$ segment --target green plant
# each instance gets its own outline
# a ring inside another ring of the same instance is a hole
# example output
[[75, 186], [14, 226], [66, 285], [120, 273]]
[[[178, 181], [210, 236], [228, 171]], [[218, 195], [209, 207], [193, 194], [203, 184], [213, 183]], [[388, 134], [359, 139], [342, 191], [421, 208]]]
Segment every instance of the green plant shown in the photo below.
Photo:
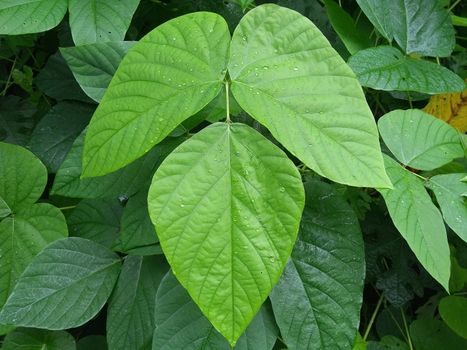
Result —
[[[449, 14], [459, 3], [444, 6], [440, 1], [402, 0], [382, 5], [372, 0], [353, 3], [286, 1], [256, 6], [255, 1], [197, 2], [169, 1], [11, 1], [0, 6], [0, 34], [22, 36], [5, 36], [4, 60], [9, 63], [0, 108], [0, 223], [0, 320], [5, 350], [22, 345], [34, 348], [73, 349], [78, 338], [78, 349], [284, 349], [429, 349], [434, 343], [456, 349], [467, 344], [461, 311], [465, 309], [466, 267], [466, 137], [447, 123], [416, 108], [431, 94], [460, 93], [444, 97], [461, 127], [464, 77], [441, 65], [440, 58], [463, 60], [452, 54], [457, 38]], [[61, 47], [57, 53], [41, 46], [51, 38], [55, 34]], [[102, 327], [104, 317], [106, 329], [95, 332], [86, 327]], [[378, 130], [384, 143], [381, 154]], [[46, 34], [33, 34], [57, 27]]]

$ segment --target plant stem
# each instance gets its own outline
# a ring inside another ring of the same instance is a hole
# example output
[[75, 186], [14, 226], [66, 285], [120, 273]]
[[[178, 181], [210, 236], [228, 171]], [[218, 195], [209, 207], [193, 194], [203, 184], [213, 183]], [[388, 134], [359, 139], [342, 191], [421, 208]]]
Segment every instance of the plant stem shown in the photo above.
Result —
[[59, 210], [67, 210], [76, 208], [76, 205], [74, 205], [70, 206], [60, 207]]
[[230, 115], [230, 111], [229, 88], [229, 82], [227, 81], [225, 81], [225, 85], [226, 103], [226, 121], [227, 123], [231, 123]]
[[12, 74], [15, 68], [17, 57], [15, 57], [14, 62], [13, 60], [12, 66], [10, 71], [4, 88], [0, 94], [0, 96], [5, 96], [6, 92], [10, 85], [11, 77], [12, 79]]
[[448, 12], [450, 12], [459, 4], [461, 0], [459, 0], [455, 1], [448, 9]]
[[382, 293], [379, 298], [378, 302], [373, 313], [371, 317], [368, 325], [365, 331], [363, 338], [364, 341], [366, 341], [377, 315], [382, 303], [384, 299], [384, 294]]
[[402, 309], [401, 307], [400, 310], [402, 316], [403, 322], [407, 337], [406, 338], [408, 342], [409, 348], [411, 350], [413, 350], [413, 347], [409, 331], [405, 316], [405, 314]]

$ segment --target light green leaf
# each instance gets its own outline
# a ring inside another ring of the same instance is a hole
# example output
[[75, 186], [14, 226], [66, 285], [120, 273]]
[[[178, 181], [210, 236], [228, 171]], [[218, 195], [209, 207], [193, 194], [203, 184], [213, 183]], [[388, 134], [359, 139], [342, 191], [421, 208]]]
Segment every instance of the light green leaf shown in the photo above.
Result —
[[0, 142], [0, 196], [12, 211], [14, 212], [22, 208], [27, 208], [38, 200], [44, 190], [47, 180], [47, 170], [40, 160], [29, 151], [22, 147], [10, 144]]
[[450, 329], [445, 323], [438, 319], [430, 318], [422, 318], [413, 322], [410, 326], [410, 332], [414, 349], [419, 350], [427, 350], [444, 349], [448, 350], [467, 349], [467, 340], [459, 336]]
[[374, 25], [378, 31], [390, 41], [394, 38], [400, 46], [406, 53], [410, 54], [414, 53], [419, 55], [437, 57], [448, 57], [454, 48], [455, 44], [455, 35], [448, 11], [441, 6], [438, 0], [394, 0], [387, 2], [382, 2], [378, 0], [356, 0], [363, 11]]
[[467, 192], [467, 183], [460, 181], [466, 175], [461, 173], [462, 174], [450, 174], [438, 175], [431, 178], [427, 184], [430, 189], [434, 192], [444, 218], [446, 222], [457, 235], [465, 241], [467, 242], [467, 205], [463, 194]]
[[439, 311], [442, 318], [449, 327], [460, 336], [467, 339], [467, 330], [466, 326], [467, 322], [467, 298], [458, 296], [447, 296], [440, 301], [439, 306]]
[[[187, 350], [230, 350], [231, 348], [226, 340], [218, 333], [192, 300], [186, 291], [176, 279], [170, 271], [163, 279], [157, 292], [156, 303], [156, 326], [153, 339], [153, 349], [164, 350], [182, 349]], [[278, 332], [270, 307], [265, 304], [260, 310], [244, 334], [240, 337], [234, 350], [271, 350], [275, 344]]]
[[94, 110], [93, 106], [77, 102], [65, 101], [57, 104], [42, 118], [33, 131], [29, 144], [29, 148], [33, 153], [37, 155], [52, 173], [56, 173], [77, 136], [81, 133], [88, 123]]
[[378, 127], [382, 138], [389, 149], [400, 162], [415, 169], [426, 170], [432, 170], [440, 167], [459, 157], [463, 157], [464, 151], [457, 130], [445, 122], [426, 113], [420, 110], [413, 109], [411, 110], [395, 110], [388, 113], [381, 117], [378, 121]]
[[462, 17], [454, 15], [451, 14], [451, 20], [453, 25], [458, 26], [467, 27], [467, 19], [466, 17]]
[[1, 259], [0, 270], [0, 307], [4, 304], [8, 296], [11, 292], [21, 274], [37, 254], [47, 245], [55, 240], [63, 238], [67, 236], [68, 232], [65, 219], [60, 210], [47, 203], [32, 204], [29, 208], [19, 210], [13, 215], [6, 218], [0, 222], [0, 255]]
[[362, 234], [359, 228], [358, 220], [353, 210], [341, 196], [337, 195], [332, 186], [315, 180], [305, 184], [307, 201], [300, 226], [300, 233], [288, 264], [279, 282], [270, 295], [273, 308], [284, 342], [289, 349], [352, 349], [358, 328], [362, 301], [365, 270]]
[[300, 176], [294, 165], [281, 150], [253, 129], [243, 124], [215, 123], [199, 132], [169, 155], [156, 172], [148, 196], [149, 212], [158, 234], [162, 248], [175, 274], [190, 295], [217, 330], [233, 345], [249, 324], [280, 276], [289, 256], [295, 241], [304, 200], [303, 188]]
[[120, 260], [116, 255], [103, 246], [85, 239], [73, 237], [57, 241], [49, 245], [37, 255], [21, 276], [6, 304], [0, 313], [0, 322], [13, 324], [19, 326], [57, 330], [77, 327], [85, 323], [96, 315], [106, 302], [112, 291], [120, 270]]
[[84, 139], [84, 131], [76, 140], [57, 173], [54, 183], [52, 187], [51, 194], [77, 198], [94, 198], [129, 197], [134, 194], [146, 184], [164, 158], [184, 139], [182, 138], [169, 138], [160, 143], [144, 156], [125, 167], [113, 173], [101, 177], [80, 179], [82, 168], [81, 164]]
[[163, 23], [140, 40], [126, 55], [116, 72], [91, 122], [86, 137], [83, 159], [83, 177], [98, 176], [118, 169], [140, 157], [165, 138], [180, 123], [203, 108], [219, 93], [226, 71], [230, 34], [225, 20], [215, 13], [199, 12], [182, 16]]
[[454, 73], [444, 67], [431, 62], [413, 58], [406, 56], [396, 48], [388, 46], [380, 46], [360, 51], [349, 59], [348, 63], [356, 74], [361, 84], [378, 90], [393, 91], [412, 91], [430, 94], [437, 94], [449, 92], [460, 92], [464, 90], [464, 81]]
[[148, 257], [128, 256], [125, 260], [115, 289], [110, 300], [107, 315], [107, 338], [110, 349], [141, 350], [152, 350], [152, 338], [155, 326], [155, 318], [154, 313], [156, 294], [160, 282], [169, 268], [163, 257]]
[[116, 199], [87, 199], [80, 202], [76, 208], [71, 213], [67, 219], [70, 231], [70, 236], [74, 236], [88, 239], [110, 248], [115, 240], [117, 239], [120, 227], [120, 220], [123, 208], [120, 202]]
[[140, 0], [127, 0], [123, 1], [107, 0], [69, 0], [70, 26], [73, 40], [76, 46], [100, 42], [119, 41], [123, 40], [127, 31], [134, 13], [139, 4]]
[[76, 346], [74, 338], [69, 333], [62, 331], [51, 331], [36, 329], [20, 328], [7, 335], [3, 342], [2, 350], [76, 350]]
[[333, 0], [325, 0], [325, 6], [328, 17], [334, 29], [346, 47], [350, 54], [354, 54], [359, 51], [373, 46], [373, 44], [369, 37], [369, 33], [364, 33], [359, 29], [351, 16]]
[[268, 128], [274, 137], [310, 168], [334, 181], [356, 186], [381, 187], [391, 187], [385, 172], [379, 146], [377, 128], [361, 88], [352, 71], [334, 50], [321, 32], [306, 18], [294, 11], [271, 4], [256, 7], [245, 15], [234, 32], [231, 45], [229, 67], [233, 95], [244, 110]]
[[1, 219], [11, 214], [11, 210], [6, 202], [0, 197], [0, 219]]
[[101, 100], [117, 68], [124, 56], [135, 43], [130, 41], [119, 41], [117, 42], [112, 42], [98, 43], [80, 46], [65, 48], [60, 48], [60, 52], [70, 68], [77, 81], [85, 93], [94, 100], [98, 102]]
[[61, 21], [66, 13], [68, 0], [2, 0], [0, 3], [0, 34], [13, 35], [42, 32], [46, 31], [58, 25]]
[[386, 169], [395, 189], [378, 189], [385, 201], [394, 224], [425, 269], [448, 291], [449, 287], [450, 267], [450, 253], [444, 224], [440, 212], [432, 202], [430, 197], [423, 186], [423, 182], [418, 178], [389, 157], [385, 156]]

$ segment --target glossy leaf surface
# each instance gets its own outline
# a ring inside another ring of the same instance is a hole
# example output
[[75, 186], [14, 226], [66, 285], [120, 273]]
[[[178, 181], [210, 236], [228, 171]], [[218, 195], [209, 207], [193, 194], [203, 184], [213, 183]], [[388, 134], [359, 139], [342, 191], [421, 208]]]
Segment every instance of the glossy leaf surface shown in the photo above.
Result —
[[169, 155], [156, 172], [148, 196], [149, 212], [159, 237], [162, 248], [176, 276], [212, 324], [233, 344], [244, 331], [279, 278], [290, 254], [295, 241], [304, 200], [303, 186], [298, 172], [293, 164], [282, 151], [253, 129], [243, 124], [216, 123], [199, 132]]
[[232, 93], [241, 107], [261, 123], [266, 126], [275, 138], [310, 168], [333, 181], [356, 186], [381, 187], [391, 187], [385, 172], [379, 146], [377, 129], [361, 88], [353, 73], [313, 23], [296, 12], [273, 4], [256, 7], [245, 15], [233, 35], [230, 52], [229, 73], [232, 80]]

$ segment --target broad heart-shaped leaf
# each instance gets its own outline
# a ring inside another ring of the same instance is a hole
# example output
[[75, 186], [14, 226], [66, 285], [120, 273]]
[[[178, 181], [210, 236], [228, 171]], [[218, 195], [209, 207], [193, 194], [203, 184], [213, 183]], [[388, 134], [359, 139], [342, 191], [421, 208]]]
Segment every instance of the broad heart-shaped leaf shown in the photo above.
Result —
[[164, 161], [156, 172], [148, 196], [149, 212], [159, 237], [162, 248], [177, 278], [217, 330], [233, 345], [253, 318], [282, 273], [295, 241], [304, 200], [303, 186], [298, 172], [294, 165], [281, 150], [253, 129], [243, 124], [216, 123], [206, 128], [181, 145]]
[[[163, 279], [157, 292], [156, 301], [156, 326], [153, 339], [153, 349], [164, 350], [180, 349], [189, 350], [231, 350], [229, 343], [218, 333], [192, 300], [187, 292], [176, 279], [170, 271]], [[276, 342], [278, 331], [269, 304], [264, 304], [246, 331], [239, 339], [234, 350], [271, 350]]]
[[464, 81], [454, 73], [444, 67], [428, 61], [412, 58], [404, 55], [401, 51], [396, 48], [388, 46], [380, 46], [360, 51], [349, 59], [348, 63], [356, 74], [361, 84], [378, 90], [393, 91], [412, 91], [430, 94], [436, 94], [448, 92], [459, 92], [464, 90]]
[[408, 54], [412, 53], [425, 56], [440, 57], [446, 57], [450, 55], [455, 45], [455, 33], [448, 12], [441, 5], [439, 0], [394, 0], [390, 1], [370, 0], [356, 0], [363, 11], [374, 25], [378, 31], [390, 41], [394, 38], [403, 50]]
[[99, 176], [118, 169], [136, 159], [145, 153], [153, 146], [161, 141], [180, 123], [203, 108], [219, 93], [226, 71], [230, 34], [225, 20], [215, 13], [198, 12], [179, 17], [166, 22], [152, 31], [140, 40], [126, 55], [116, 72], [90, 124], [86, 137], [83, 159], [83, 176]]
[[140, 0], [127, 0], [123, 1], [105, 0], [69, 0], [70, 26], [73, 39], [76, 46], [100, 42], [119, 41], [123, 40], [127, 31], [134, 13], [139, 4]]
[[36, 256], [21, 276], [0, 314], [0, 323], [12, 324], [22, 326], [55, 330], [72, 328], [82, 325], [96, 315], [106, 302], [112, 291], [120, 270], [120, 262], [119, 257], [103, 246], [82, 238], [71, 237], [54, 242], [49, 245]]
[[48, 30], [58, 25], [66, 13], [68, 0], [4, 0], [0, 2], [0, 34], [14, 35], [41, 32]]
[[456, 174], [446, 174], [433, 176], [427, 183], [427, 186], [434, 192], [444, 218], [449, 227], [462, 239], [467, 242], [467, 205], [466, 200], [463, 196], [467, 191], [467, 183], [460, 181], [467, 174], [461, 173]]
[[12, 211], [15, 211], [22, 208], [28, 207], [37, 201], [44, 190], [47, 180], [47, 171], [44, 165], [29, 151], [22, 147], [10, 144], [0, 142], [0, 196]]
[[82, 155], [84, 140], [84, 131], [75, 141], [71, 149], [57, 173], [54, 183], [52, 187], [51, 194], [77, 198], [94, 198], [129, 197], [134, 194], [146, 184], [166, 155], [170, 153], [185, 138], [168, 138], [160, 143], [144, 156], [123, 168], [113, 173], [101, 177], [93, 178], [80, 178], [82, 171]]
[[110, 199], [86, 199], [80, 202], [67, 218], [70, 231], [70, 236], [75, 236], [88, 239], [103, 245], [109, 248], [112, 247], [113, 242], [117, 239], [120, 228], [120, 220], [123, 208], [120, 202], [115, 198]]
[[300, 350], [313, 349], [351, 349], [359, 323], [365, 272], [363, 241], [357, 218], [352, 208], [333, 190], [332, 186], [315, 180], [305, 184], [307, 199], [300, 227], [300, 232], [289, 262], [279, 282], [272, 292], [271, 297], [274, 313], [284, 341], [288, 348]]
[[459, 157], [463, 157], [464, 152], [458, 132], [448, 124], [420, 110], [413, 109], [411, 110], [395, 110], [386, 114], [378, 120], [378, 127], [382, 138], [389, 149], [396, 158], [402, 163], [413, 168], [423, 170], [433, 170], [446, 164]]
[[36, 329], [18, 328], [18, 329], [7, 335], [3, 342], [2, 350], [16, 350], [20, 349], [27, 350], [76, 350], [76, 346], [74, 338], [69, 333], [62, 331], [52, 331]]
[[444, 223], [441, 215], [423, 186], [423, 182], [410, 172], [402, 167], [395, 161], [389, 157], [385, 156], [386, 169], [395, 189], [378, 189], [385, 201], [394, 224], [425, 269], [448, 291], [449, 287], [450, 267], [450, 253]]
[[449, 327], [455, 332], [463, 338], [467, 339], [467, 330], [466, 326], [467, 322], [467, 298], [459, 296], [447, 296], [440, 301], [439, 306], [439, 312], [442, 318]]
[[94, 100], [98, 102], [101, 100], [113, 76], [125, 54], [136, 43], [131, 41], [119, 41], [113, 42], [98, 43], [60, 49], [61, 54], [68, 64], [74, 76], [85, 93]]
[[94, 110], [93, 106], [77, 102], [63, 101], [54, 106], [40, 121], [35, 128], [31, 136], [29, 144], [29, 149], [38, 156], [51, 172], [56, 173], [77, 136], [81, 133], [88, 123]]
[[361, 88], [353, 73], [313, 23], [296, 12], [272, 4], [257, 7], [244, 16], [233, 35], [230, 52], [229, 73], [232, 80], [231, 87], [234, 96], [241, 107], [270, 130], [273, 136], [305, 164], [318, 173], [334, 181], [355, 186], [380, 187], [390, 187], [390, 182], [385, 173], [379, 145], [376, 125]]
[[39, 203], [31, 206], [25, 209], [20, 209], [12, 215], [0, 222], [0, 306], [2, 306], [15, 285], [20, 275], [37, 254], [48, 244], [58, 239], [65, 238], [68, 234], [66, 222], [64, 217], [60, 210], [49, 204], [43, 203]]
[[156, 293], [160, 282], [169, 268], [163, 257], [150, 257], [128, 256], [125, 260], [115, 289], [110, 300], [107, 315], [107, 338], [110, 349], [143, 350], [151, 350], [153, 333], [155, 326], [155, 316], [154, 312], [156, 297]]

